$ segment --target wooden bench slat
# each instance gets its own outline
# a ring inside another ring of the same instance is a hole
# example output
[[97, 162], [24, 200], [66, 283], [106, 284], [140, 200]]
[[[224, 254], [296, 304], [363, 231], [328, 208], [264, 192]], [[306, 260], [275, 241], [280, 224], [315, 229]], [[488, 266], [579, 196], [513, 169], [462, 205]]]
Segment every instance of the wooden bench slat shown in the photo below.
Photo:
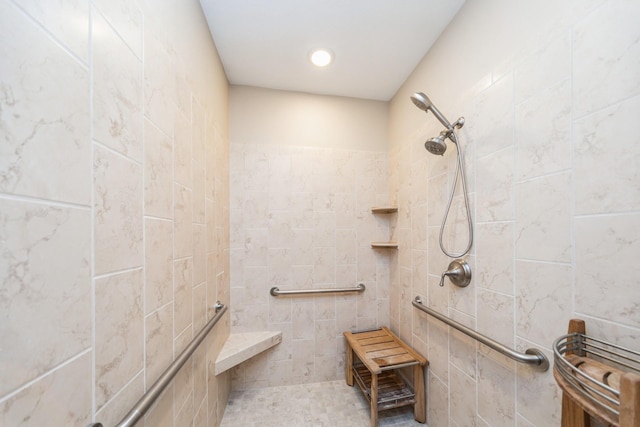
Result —
[[394, 348], [376, 351], [371, 352], [367, 352], [367, 357], [371, 359], [375, 359], [393, 356], [403, 355], [407, 354], [406, 350], [400, 347], [394, 347]]
[[378, 366], [385, 367], [406, 363], [417, 361], [409, 354], [402, 354], [402, 355], [383, 357], [374, 359], [374, 360]]

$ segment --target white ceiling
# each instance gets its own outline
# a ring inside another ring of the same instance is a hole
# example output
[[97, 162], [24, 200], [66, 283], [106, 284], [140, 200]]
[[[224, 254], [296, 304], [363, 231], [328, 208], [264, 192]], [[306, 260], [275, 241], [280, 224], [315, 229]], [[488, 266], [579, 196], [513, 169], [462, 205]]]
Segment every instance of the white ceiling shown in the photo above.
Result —
[[[463, 4], [465, 0], [201, 0], [201, 4], [228, 78], [231, 84], [387, 101], [393, 96]], [[327, 68], [317, 68], [308, 61], [308, 53], [316, 47], [327, 47], [335, 53], [335, 61]]]

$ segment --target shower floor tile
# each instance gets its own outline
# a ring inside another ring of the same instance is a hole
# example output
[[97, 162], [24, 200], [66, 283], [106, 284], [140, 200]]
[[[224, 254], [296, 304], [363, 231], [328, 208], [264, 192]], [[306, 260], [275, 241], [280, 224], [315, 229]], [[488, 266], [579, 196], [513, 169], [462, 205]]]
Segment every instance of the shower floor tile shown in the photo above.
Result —
[[[222, 422], [221, 427], [370, 427], [369, 405], [356, 386], [348, 387], [343, 380], [325, 382], [299, 385], [273, 387], [262, 389], [235, 391], [231, 393]], [[379, 412], [379, 427], [401, 427], [426, 426], [413, 420], [413, 407], [405, 407]]]

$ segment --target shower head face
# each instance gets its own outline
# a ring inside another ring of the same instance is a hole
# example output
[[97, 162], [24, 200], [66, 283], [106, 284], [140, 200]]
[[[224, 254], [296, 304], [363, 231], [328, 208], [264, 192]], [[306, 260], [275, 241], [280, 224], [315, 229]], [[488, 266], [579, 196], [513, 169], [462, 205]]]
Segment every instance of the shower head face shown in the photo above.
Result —
[[425, 142], [425, 149], [431, 153], [435, 155], [440, 155], [442, 156], [445, 152], [447, 147], [444, 141], [444, 137], [441, 135], [430, 139]]
[[427, 112], [432, 105], [433, 105], [429, 98], [423, 93], [421, 92], [417, 92], [410, 96], [410, 98], [415, 106], [424, 111]]

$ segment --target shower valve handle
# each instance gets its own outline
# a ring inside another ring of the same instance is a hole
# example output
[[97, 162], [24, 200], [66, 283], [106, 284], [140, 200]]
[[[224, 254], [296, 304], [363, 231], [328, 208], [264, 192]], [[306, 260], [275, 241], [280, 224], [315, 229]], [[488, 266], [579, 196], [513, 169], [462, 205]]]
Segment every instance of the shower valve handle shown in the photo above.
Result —
[[449, 265], [447, 270], [441, 274], [441, 279], [439, 284], [440, 288], [444, 286], [444, 279], [448, 276], [453, 284], [460, 287], [465, 287], [469, 285], [471, 278], [471, 269], [468, 263], [464, 260], [453, 260]]

